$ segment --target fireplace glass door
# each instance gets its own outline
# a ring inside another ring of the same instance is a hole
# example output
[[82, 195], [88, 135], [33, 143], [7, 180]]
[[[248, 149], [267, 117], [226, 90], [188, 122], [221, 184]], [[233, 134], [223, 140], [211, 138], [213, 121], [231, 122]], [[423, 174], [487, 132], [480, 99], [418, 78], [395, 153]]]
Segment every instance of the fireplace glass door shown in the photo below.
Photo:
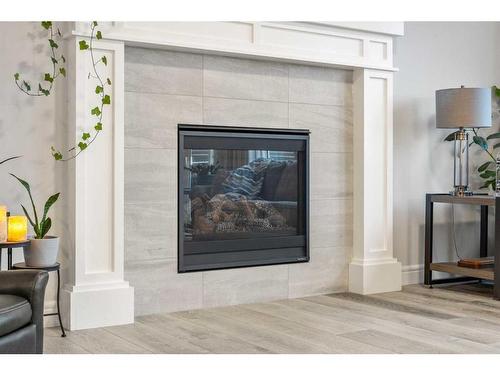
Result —
[[179, 125], [179, 272], [308, 261], [308, 235], [308, 164], [307, 160], [308, 144], [308, 133], [300, 131], [275, 131], [264, 129], [254, 129]]

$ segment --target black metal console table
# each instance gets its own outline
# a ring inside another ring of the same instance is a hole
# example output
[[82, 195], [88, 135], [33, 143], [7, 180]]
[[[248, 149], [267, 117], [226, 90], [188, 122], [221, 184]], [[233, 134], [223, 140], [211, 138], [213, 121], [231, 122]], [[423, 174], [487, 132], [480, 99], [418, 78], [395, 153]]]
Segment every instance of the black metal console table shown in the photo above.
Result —
[[[489, 280], [494, 282], [493, 295], [494, 299], [500, 299], [500, 286], [496, 281], [496, 275], [500, 275], [500, 197], [491, 196], [484, 194], [462, 197], [452, 196], [448, 194], [426, 194], [425, 240], [425, 259], [424, 284], [431, 287], [435, 284], [470, 281], [475, 280]], [[456, 262], [447, 262], [433, 263], [433, 215], [434, 203], [470, 205], [481, 206], [480, 223], [480, 257], [487, 257], [488, 227], [488, 211], [489, 207], [495, 207], [495, 248], [493, 254], [495, 258], [494, 266], [477, 269], [463, 267], [459, 267]], [[432, 275], [433, 270], [461, 276], [449, 278], [433, 280]]]

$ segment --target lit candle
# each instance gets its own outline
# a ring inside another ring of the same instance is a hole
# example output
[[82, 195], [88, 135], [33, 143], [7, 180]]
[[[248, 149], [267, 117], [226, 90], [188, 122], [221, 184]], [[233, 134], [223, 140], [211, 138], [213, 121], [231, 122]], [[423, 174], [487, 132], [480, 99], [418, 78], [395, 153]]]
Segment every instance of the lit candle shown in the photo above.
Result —
[[7, 208], [4, 206], [0, 206], [0, 243], [3, 242], [7, 241]]
[[8, 219], [8, 242], [19, 242], [27, 240], [27, 218], [24, 216], [10, 216]]

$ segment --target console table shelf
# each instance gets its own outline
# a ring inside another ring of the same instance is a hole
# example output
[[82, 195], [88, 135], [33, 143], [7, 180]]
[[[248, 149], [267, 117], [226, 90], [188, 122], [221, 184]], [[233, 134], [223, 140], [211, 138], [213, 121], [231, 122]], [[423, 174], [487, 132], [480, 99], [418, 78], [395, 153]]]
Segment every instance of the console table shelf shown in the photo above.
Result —
[[431, 263], [429, 268], [433, 271], [444, 272], [452, 274], [471, 277], [481, 279], [489, 280], [494, 281], [494, 271], [493, 266], [486, 267], [477, 269], [458, 266], [456, 262], [442, 262], [438, 263]]
[[[431, 287], [435, 284], [438, 284], [476, 280], [488, 280], [494, 282], [493, 295], [494, 299], [500, 299], [500, 283], [496, 283], [496, 279], [500, 273], [500, 197], [491, 196], [486, 194], [478, 194], [471, 196], [459, 197], [441, 193], [439, 194], [426, 194], [425, 242], [425, 259], [424, 284]], [[488, 213], [489, 207], [495, 208], [495, 245], [491, 255], [495, 257], [494, 265], [490, 265], [479, 269], [458, 266], [456, 262], [433, 262], [433, 212], [435, 203], [446, 204], [450, 204], [473, 205], [480, 206], [480, 244], [479, 249], [481, 258], [488, 256]], [[434, 271], [447, 273], [458, 276], [442, 279], [433, 279], [433, 273]]]

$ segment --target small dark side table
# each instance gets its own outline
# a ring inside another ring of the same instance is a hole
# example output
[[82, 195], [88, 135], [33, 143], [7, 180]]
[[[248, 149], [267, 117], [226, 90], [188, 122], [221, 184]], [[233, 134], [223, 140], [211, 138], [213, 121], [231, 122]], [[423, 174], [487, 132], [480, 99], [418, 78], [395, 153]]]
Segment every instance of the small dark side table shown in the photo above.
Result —
[[[496, 282], [497, 276], [500, 280], [500, 197], [491, 196], [486, 194], [478, 194], [471, 196], [459, 197], [441, 193], [439, 194], [426, 194], [425, 233], [425, 257], [424, 284], [432, 288], [432, 285], [437, 284], [478, 280], [489, 280], [494, 282], [493, 295], [493, 299], [500, 299], [500, 284]], [[488, 252], [487, 246], [488, 238], [488, 211], [489, 207], [495, 208], [495, 245], [493, 255], [495, 258], [495, 262], [493, 266], [476, 269], [464, 267], [459, 267], [456, 262], [445, 262], [433, 263], [433, 212], [435, 203], [448, 204], [475, 205], [481, 207], [480, 222], [480, 257], [486, 257]], [[432, 275], [433, 271], [445, 272], [451, 274], [460, 275], [457, 277], [433, 280]]]
[[57, 313], [44, 314], [44, 316], [52, 316], [57, 315], [59, 320], [60, 328], [62, 332], [61, 337], [66, 337], [66, 334], [62, 322], [60, 310], [60, 265], [61, 264], [57, 263], [51, 266], [45, 267], [29, 267], [24, 263], [17, 263], [12, 266], [12, 269], [17, 270], [29, 269], [34, 270], [44, 270], [49, 272], [56, 271], [57, 273]]
[[17, 242], [0, 242], [0, 271], [2, 266], [2, 261], [1, 257], [3, 249], [7, 249], [8, 255], [7, 265], [7, 269], [10, 270], [12, 269], [12, 250], [15, 248], [23, 248], [23, 249], [29, 246], [30, 242], [28, 239], [27, 241]]

